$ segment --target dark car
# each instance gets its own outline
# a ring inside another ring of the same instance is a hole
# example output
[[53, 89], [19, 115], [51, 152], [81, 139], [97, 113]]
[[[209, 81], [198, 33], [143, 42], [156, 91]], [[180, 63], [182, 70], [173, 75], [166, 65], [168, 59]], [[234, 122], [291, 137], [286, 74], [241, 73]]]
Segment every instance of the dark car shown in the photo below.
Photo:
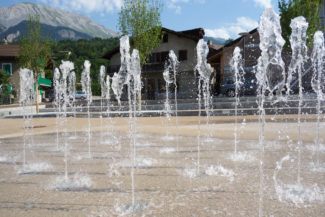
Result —
[[54, 89], [50, 89], [49, 91], [46, 91], [46, 98], [50, 99], [49, 100], [49, 102], [53, 102], [55, 98], [55, 93]]
[[[255, 95], [258, 87], [258, 85], [255, 80], [253, 80], [247, 79], [240, 87], [239, 91], [239, 95]], [[221, 93], [229, 97], [234, 97], [235, 95], [235, 82], [232, 80], [227, 80], [225, 84], [221, 85]]]

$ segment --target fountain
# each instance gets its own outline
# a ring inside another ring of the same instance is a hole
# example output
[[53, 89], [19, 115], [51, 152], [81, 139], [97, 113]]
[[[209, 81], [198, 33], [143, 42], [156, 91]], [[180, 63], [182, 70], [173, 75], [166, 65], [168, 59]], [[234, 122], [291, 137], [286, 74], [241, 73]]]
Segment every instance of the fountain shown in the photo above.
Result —
[[54, 74], [53, 77], [53, 81], [54, 91], [55, 95], [53, 103], [56, 110], [56, 149], [59, 150], [59, 128], [61, 109], [61, 101], [60, 103], [61, 95], [61, 89], [60, 76], [61, 76], [60, 72], [58, 68], [55, 68]]
[[209, 120], [211, 106], [210, 85], [210, 78], [212, 73], [212, 69], [210, 64], [207, 63], [207, 57], [209, 50], [207, 43], [202, 39], [198, 41], [197, 48], [197, 64], [194, 70], [196, 73], [197, 71], [199, 75], [198, 84], [198, 108], [199, 112], [198, 117], [198, 126], [197, 149], [197, 174], [201, 173], [200, 172], [200, 156], [201, 134], [201, 100], [202, 94], [203, 94], [206, 119], [206, 127], [207, 125], [209, 129], [209, 133], [210, 135]]
[[106, 76], [105, 88], [106, 92], [104, 93], [106, 101], [106, 115], [108, 119], [107, 125], [108, 123], [107, 129], [108, 127], [108, 132], [111, 132], [112, 130], [111, 128], [110, 130], [112, 123], [113, 125], [112, 120], [110, 115], [111, 109], [111, 79], [109, 75]]
[[307, 51], [306, 41], [307, 37], [306, 36], [308, 25], [304, 17], [297, 17], [291, 21], [290, 26], [292, 30], [292, 33], [290, 37], [290, 41], [292, 50], [292, 57], [288, 72], [289, 76], [294, 73], [298, 74], [299, 86], [299, 94], [298, 117], [298, 148], [298, 154], [297, 177], [297, 181], [300, 186], [301, 182], [301, 156], [302, 146], [301, 123], [301, 111], [303, 104], [303, 96], [302, 75], [305, 64], [308, 60]]
[[72, 115], [74, 122], [74, 140], [77, 137], [76, 132], [76, 125], [77, 127], [76, 118], [76, 98], [75, 100], [76, 92], [76, 76], [74, 71], [72, 71], [69, 73], [68, 80], [68, 93], [69, 105], [72, 109], [73, 117]]
[[[75, 78], [73, 72], [71, 72], [74, 68], [74, 63], [67, 61], [62, 61], [62, 63], [59, 67], [60, 71], [56, 67], [54, 75], [54, 85], [56, 97], [55, 98], [55, 104], [59, 111], [56, 121], [60, 126], [63, 130], [64, 157], [65, 169], [65, 180], [68, 180], [68, 152], [67, 131], [67, 108], [70, 103], [70, 96], [75, 94], [74, 93]], [[57, 136], [57, 148], [59, 148], [58, 127], [56, 128]], [[69, 89], [68, 86], [68, 78], [69, 80]]]
[[[166, 83], [165, 85], [166, 93], [165, 106], [165, 110], [167, 122], [169, 122], [171, 118], [171, 108], [169, 100], [169, 85], [173, 83], [173, 80], [170, 75], [170, 66], [167, 64], [165, 64], [165, 69], [163, 73], [163, 77]], [[167, 123], [166, 136], [167, 137], [169, 136], [168, 125]]]
[[320, 154], [321, 150], [320, 133], [320, 126], [321, 112], [322, 114], [321, 107], [321, 102], [325, 99], [324, 92], [324, 88], [325, 76], [323, 68], [324, 66], [325, 51], [324, 40], [324, 36], [322, 32], [321, 31], [317, 31], [314, 36], [314, 40], [312, 56], [313, 71], [314, 71], [312, 79], [312, 87], [313, 89], [317, 95], [317, 127], [316, 142], [315, 140], [316, 146], [316, 150], [317, 160], [316, 167], [320, 168]]
[[171, 118], [171, 109], [169, 99], [169, 93], [170, 85], [173, 84], [174, 86], [174, 101], [175, 107], [174, 105], [175, 115], [176, 134], [177, 144], [177, 151], [179, 146], [178, 137], [179, 130], [178, 127], [178, 116], [177, 112], [178, 108], [177, 103], [177, 71], [179, 63], [175, 54], [174, 51], [171, 50], [169, 53], [168, 59], [165, 65], [165, 69], [163, 73], [163, 76], [166, 83], [166, 87], [165, 85], [166, 91], [165, 107], [167, 123], [167, 128], [166, 132], [167, 132], [166, 138], [170, 137], [169, 136], [168, 123], [170, 122]]
[[31, 137], [34, 136], [32, 135], [28, 135], [30, 130], [33, 126], [32, 119], [33, 115], [32, 117], [33, 112], [30, 110], [33, 109], [32, 104], [34, 101], [34, 78], [33, 73], [31, 70], [27, 69], [23, 69], [19, 72], [20, 80], [20, 97], [19, 102], [20, 104], [23, 108], [24, 130], [23, 141], [23, 170], [26, 166], [26, 150], [27, 136], [29, 136], [30, 138], [31, 143], [32, 141]]
[[[144, 216], [227, 216], [322, 216], [325, 198], [324, 165], [324, 147], [322, 143], [324, 138], [323, 109], [325, 76], [323, 71], [325, 50], [323, 32], [316, 32], [310, 60], [313, 72], [311, 84], [317, 98], [305, 97], [302, 84], [304, 69], [309, 64], [306, 43], [306, 29], [308, 25], [302, 16], [292, 20], [291, 46], [293, 55], [287, 72], [282, 56], [284, 41], [281, 35], [280, 18], [272, 9], [268, 9], [262, 14], [259, 25], [261, 55], [255, 72], [259, 86], [257, 92], [257, 115], [239, 116], [238, 107], [245, 107], [246, 101], [239, 97], [244, 80], [244, 69], [240, 48], [235, 47], [231, 64], [234, 74], [236, 99], [216, 97], [215, 102], [224, 100], [234, 106], [235, 122], [225, 117], [211, 116], [212, 103], [210, 89], [211, 66], [207, 63], [208, 45], [201, 39], [197, 46], [197, 64], [194, 71], [198, 74], [198, 106], [190, 107], [191, 111], [198, 111], [198, 117], [181, 117], [177, 107], [186, 108], [177, 97], [178, 61], [174, 52], [170, 51], [163, 75], [166, 85], [165, 112], [169, 126], [161, 124], [158, 117], [140, 117], [147, 112], [138, 110], [138, 101], [142, 86], [139, 51], [130, 49], [129, 37], [123, 36], [120, 40], [121, 66], [111, 79], [103, 65], [100, 69], [101, 98], [99, 119], [89, 114], [92, 101], [90, 71], [90, 61], [85, 61], [81, 82], [87, 97], [87, 114], [79, 113], [89, 119], [76, 119], [75, 83], [76, 79], [73, 62], [64, 61], [54, 72], [55, 101], [56, 119], [34, 119], [38, 126], [47, 125], [45, 129], [35, 129], [35, 133], [30, 132], [33, 128], [31, 111], [34, 100], [34, 85], [33, 72], [27, 69], [20, 70], [21, 88], [20, 103], [23, 108], [24, 127], [21, 139], [17, 135], [0, 141], [1, 153], [17, 154], [16, 144], [23, 144], [23, 169], [20, 176], [8, 172], [12, 166], [4, 157], [0, 155], [0, 187], [3, 191], [1, 213], [6, 216], [13, 215], [52, 215], [125, 216], [129, 215]], [[84, 138], [77, 136], [71, 142], [68, 133], [70, 121], [67, 117], [69, 110], [73, 112], [76, 136], [76, 121], [79, 128], [87, 126], [88, 157], [84, 157]], [[39, 144], [31, 146], [29, 159], [46, 159], [53, 163], [26, 164], [26, 147], [32, 142], [32, 135]], [[168, 149], [161, 149], [165, 143], [160, 140], [171, 129], [176, 129], [177, 141], [170, 141]], [[297, 77], [299, 83], [298, 108], [287, 113], [285, 109], [295, 106], [292, 84]], [[283, 114], [271, 115], [277, 105], [284, 105]], [[104, 131], [110, 139], [114, 138], [114, 145], [103, 142]], [[175, 104], [171, 106], [171, 86], [175, 86]], [[241, 150], [257, 161], [241, 158]], [[247, 117], [246, 126], [240, 129], [238, 122]], [[304, 115], [304, 111], [310, 109], [303, 105], [310, 106], [313, 114]], [[210, 143], [203, 146], [203, 137], [210, 139]], [[175, 114], [175, 126], [168, 121]], [[121, 110], [113, 107], [116, 98]], [[57, 148], [53, 153], [51, 149], [55, 144]], [[111, 87], [115, 98], [111, 99]], [[53, 180], [53, 174], [61, 174]], [[44, 168], [54, 170], [47, 173]], [[106, 114], [108, 123], [104, 126]], [[89, 171], [87, 175], [83, 174], [83, 170]], [[314, 168], [308, 167], [312, 161]], [[205, 125], [201, 123], [205, 117]], [[70, 142], [73, 147], [70, 151]]]
[[[101, 90], [101, 94], [100, 107], [101, 105], [100, 112], [100, 119], [101, 129], [103, 129], [103, 97], [104, 99], [107, 91], [106, 88], [107, 88], [105, 80], [106, 73], [106, 69], [105, 66], [101, 66], [100, 69], [100, 80]], [[101, 135], [101, 139], [102, 141], [103, 134], [102, 132]]]
[[129, 132], [131, 159], [132, 164], [130, 173], [131, 179], [131, 186], [132, 200], [131, 204], [125, 206], [126, 212], [129, 213], [135, 212], [139, 210], [144, 208], [144, 205], [139, 202], [135, 202], [135, 198], [134, 173], [136, 161], [136, 122], [137, 110], [138, 106], [137, 104], [139, 95], [138, 95], [141, 91], [142, 86], [141, 81], [141, 72], [139, 52], [138, 50], [134, 49], [130, 57], [130, 49], [129, 40], [128, 36], [123, 36], [120, 40], [121, 66], [119, 72], [114, 74], [112, 81], [112, 88], [117, 99], [120, 105], [120, 100], [124, 85], [128, 86], [127, 87], [129, 110]]
[[118, 73], [114, 73], [113, 77], [112, 78], [112, 89], [119, 104], [120, 106], [121, 104], [121, 98], [123, 91], [124, 85], [127, 85], [129, 81], [129, 76], [128, 72], [130, 71], [130, 54], [129, 52], [130, 48], [129, 41], [128, 37], [123, 36], [125, 37], [121, 37], [120, 42], [121, 65], [121, 66]]
[[244, 80], [245, 71], [244, 71], [242, 63], [242, 56], [240, 52], [241, 52], [239, 47], [236, 47], [234, 50], [233, 56], [231, 61], [231, 65], [233, 68], [234, 73], [235, 77], [235, 100], [236, 98], [235, 107], [235, 118], [234, 137], [234, 150], [233, 159], [236, 159], [237, 151], [238, 139], [237, 141], [238, 127], [238, 116], [239, 96], [240, 90], [242, 87], [245, 81]]
[[284, 63], [281, 56], [282, 48], [285, 42], [281, 35], [280, 17], [276, 14], [272, 8], [265, 10], [260, 19], [258, 30], [260, 35], [260, 45], [261, 55], [258, 60], [258, 64], [256, 74], [257, 81], [259, 86], [258, 91], [258, 98], [260, 131], [259, 135], [260, 157], [259, 169], [260, 171], [259, 203], [259, 216], [262, 217], [263, 215], [264, 180], [264, 163], [265, 141], [265, 113], [264, 104], [266, 91], [273, 95], [275, 91], [277, 95], [281, 94], [281, 91], [285, 83], [285, 70]]
[[[81, 176], [80, 174], [76, 173], [73, 177], [69, 177], [68, 168], [69, 152], [70, 148], [67, 139], [68, 139], [67, 126], [68, 122], [67, 117], [67, 106], [75, 107], [75, 79], [74, 64], [69, 61], [62, 61], [61, 65], [59, 66], [60, 70], [56, 67], [53, 79], [54, 83], [55, 93], [55, 99], [54, 104], [57, 109], [58, 113], [56, 116], [56, 122], [60, 127], [63, 133], [60, 137], [62, 137], [63, 142], [64, 146], [64, 177], [57, 177], [52, 184], [55, 187], [50, 187], [56, 190], [69, 190], [77, 188], [85, 188], [90, 187], [92, 183], [90, 178], [86, 176]], [[59, 137], [58, 126], [56, 126], [56, 132], [57, 140], [56, 140], [58, 151], [59, 149]], [[74, 116], [74, 120], [76, 119], [75, 114], [75, 108], [73, 108]], [[76, 134], [76, 128], [75, 130], [75, 136]]]
[[84, 91], [87, 97], [87, 105], [88, 123], [88, 157], [91, 158], [91, 132], [90, 113], [90, 106], [92, 102], [91, 80], [90, 75], [90, 67], [91, 65], [89, 61], [87, 59], [84, 63], [84, 70], [82, 71], [81, 80], [83, 93]]
[[[303, 185], [301, 176], [302, 171], [303, 137], [302, 123], [301, 118], [304, 99], [303, 86], [303, 73], [307, 64], [309, 59], [308, 54], [308, 49], [306, 45], [308, 23], [306, 21], [304, 17], [297, 17], [291, 21], [292, 35], [291, 33], [290, 41], [292, 49], [292, 57], [288, 72], [289, 82], [293, 76], [298, 76], [299, 92], [298, 117], [297, 118], [298, 132], [297, 157], [296, 155], [297, 163], [297, 175], [296, 182], [292, 184], [286, 184], [279, 178], [279, 174], [283, 167], [283, 164], [290, 162], [294, 162], [295, 158], [288, 154], [278, 162], [273, 176], [276, 192], [280, 201], [291, 201], [297, 205], [306, 202], [324, 201], [324, 196], [322, 191], [316, 183], [310, 186]], [[316, 149], [318, 154], [316, 167], [319, 167], [319, 156], [320, 152], [319, 133], [320, 127], [319, 123], [320, 119], [320, 101], [322, 98], [323, 91], [320, 85], [323, 78], [324, 37], [322, 32], [315, 32], [312, 56], [312, 65], [314, 72], [312, 79], [312, 88], [316, 93], [317, 97], [316, 114], [317, 112], [316, 135]], [[289, 94], [290, 89], [288, 91]]]

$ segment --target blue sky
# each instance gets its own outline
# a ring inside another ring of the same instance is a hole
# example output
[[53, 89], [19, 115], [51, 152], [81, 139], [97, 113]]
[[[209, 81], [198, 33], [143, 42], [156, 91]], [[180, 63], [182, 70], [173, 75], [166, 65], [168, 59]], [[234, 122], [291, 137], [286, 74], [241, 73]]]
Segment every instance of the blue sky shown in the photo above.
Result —
[[[265, 8], [272, 6], [278, 12], [277, 4], [278, 0], [162, 0], [164, 6], [161, 17], [163, 26], [174, 30], [178, 31], [201, 27], [204, 28], [207, 36], [226, 38], [237, 38], [239, 32], [248, 31], [256, 27], [260, 16]], [[95, 21], [104, 26], [118, 32], [117, 24], [118, 20], [118, 13], [123, 1], [124, 0], [29, 0], [32, 2], [83, 14], [91, 18]], [[6, 7], [21, 2], [26, 2], [26, 0], [0, 0], [0, 7]]]

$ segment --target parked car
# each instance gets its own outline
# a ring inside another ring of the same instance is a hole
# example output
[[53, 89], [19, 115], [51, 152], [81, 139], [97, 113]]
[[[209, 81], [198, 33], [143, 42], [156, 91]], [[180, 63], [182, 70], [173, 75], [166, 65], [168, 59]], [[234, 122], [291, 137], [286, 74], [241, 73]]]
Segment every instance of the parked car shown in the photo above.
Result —
[[46, 92], [46, 98], [50, 99], [49, 100], [49, 102], [53, 102], [55, 98], [55, 92], [53, 88], [51, 89], [50, 90]]
[[[258, 85], [255, 80], [247, 80], [240, 86], [239, 95], [255, 95], [258, 87]], [[227, 80], [225, 84], [221, 85], [221, 93], [229, 97], [234, 97], [235, 95], [235, 82], [232, 80]]]
[[75, 99], [83, 99], [81, 100], [87, 99], [87, 94], [85, 92], [81, 91], [77, 91], [75, 95]]

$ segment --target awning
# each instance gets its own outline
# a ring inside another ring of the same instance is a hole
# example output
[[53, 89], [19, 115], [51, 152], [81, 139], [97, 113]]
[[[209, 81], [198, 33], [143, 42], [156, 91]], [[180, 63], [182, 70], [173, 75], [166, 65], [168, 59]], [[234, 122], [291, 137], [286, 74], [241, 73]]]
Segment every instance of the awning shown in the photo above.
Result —
[[51, 87], [52, 83], [51, 80], [44, 78], [43, 79], [41, 73], [38, 80], [38, 86], [45, 87]]

